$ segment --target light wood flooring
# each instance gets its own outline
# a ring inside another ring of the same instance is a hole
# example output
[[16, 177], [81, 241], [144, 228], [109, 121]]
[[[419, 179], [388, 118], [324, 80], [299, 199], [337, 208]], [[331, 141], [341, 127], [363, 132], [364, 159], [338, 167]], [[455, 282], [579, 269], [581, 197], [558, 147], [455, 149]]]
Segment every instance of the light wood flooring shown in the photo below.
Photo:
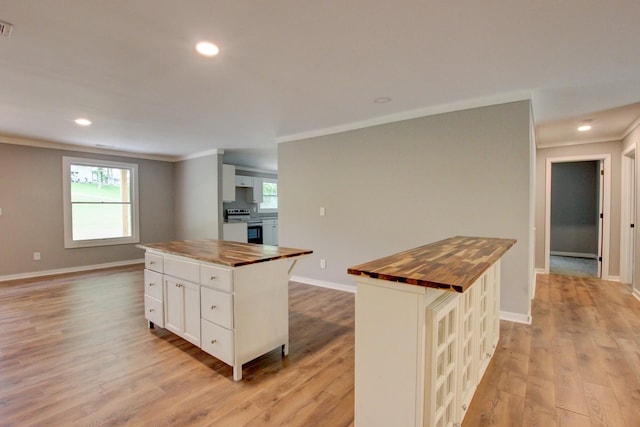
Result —
[[[86, 426], [119, 425], [142, 426], [353, 426], [354, 318], [354, 294], [290, 283], [290, 354], [283, 360], [278, 349], [245, 365], [241, 383], [232, 382], [232, 369], [174, 335], [160, 329], [150, 332], [143, 317], [143, 275], [139, 266], [85, 273], [0, 283], [0, 426]], [[539, 276], [531, 326], [502, 321], [500, 345], [480, 385], [463, 426], [640, 426], [640, 303], [631, 296], [629, 286], [587, 278], [545, 275]]]

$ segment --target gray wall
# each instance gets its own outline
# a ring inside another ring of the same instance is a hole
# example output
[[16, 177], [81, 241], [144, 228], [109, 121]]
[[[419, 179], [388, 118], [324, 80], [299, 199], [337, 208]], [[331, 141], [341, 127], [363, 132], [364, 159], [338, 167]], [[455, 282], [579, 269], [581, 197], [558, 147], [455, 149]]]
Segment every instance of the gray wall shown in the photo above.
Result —
[[175, 186], [173, 194], [175, 198], [176, 236], [178, 240], [193, 239], [217, 239], [221, 232], [221, 214], [222, 210], [221, 195], [221, 174], [222, 154], [214, 154], [207, 156], [181, 161], [175, 163]]
[[[69, 268], [139, 259], [143, 258], [143, 251], [132, 245], [123, 245], [89, 248], [64, 249], [62, 189], [62, 156], [70, 156], [138, 163], [139, 183], [140, 234], [141, 242], [164, 241], [174, 239], [173, 193], [173, 164], [168, 162], [61, 150], [0, 143], [0, 207], [2, 211], [0, 218], [0, 276]], [[33, 261], [33, 254], [41, 251], [41, 261]]]
[[620, 141], [607, 142], [538, 149], [536, 153], [536, 187], [535, 210], [535, 268], [543, 271], [545, 264], [545, 256], [544, 252], [545, 240], [545, 226], [546, 204], [545, 198], [546, 162], [548, 158], [559, 158], [581, 156], [594, 156], [605, 154], [611, 154], [611, 197], [609, 259], [609, 276], [618, 276], [620, 263], [620, 234], [621, 176], [620, 172], [621, 166], [621, 149], [622, 145]]
[[580, 162], [554, 163], [552, 169], [551, 204], [551, 220], [550, 251], [594, 256], [598, 255], [599, 193], [599, 165], [597, 161], [583, 161]]
[[[525, 315], [530, 313], [529, 282], [532, 275], [529, 270], [530, 250], [530, 134], [530, 102], [518, 102], [414, 119], [321, 137], [278, 144], [280, 245], [312, 249], [315, 254], [299, 262], [295, 275], [317, 281], [352, 285], [354, 280], [345, 273], [349, 266], [455, 235], [488, 236], [514, 238], [519, 241], [503, 258], [502, 311]], [[320, 258], [326, 259], [326, 269], [319, 269]], [[326, 216], [319, 216], [319, 207], [326, 207]]]

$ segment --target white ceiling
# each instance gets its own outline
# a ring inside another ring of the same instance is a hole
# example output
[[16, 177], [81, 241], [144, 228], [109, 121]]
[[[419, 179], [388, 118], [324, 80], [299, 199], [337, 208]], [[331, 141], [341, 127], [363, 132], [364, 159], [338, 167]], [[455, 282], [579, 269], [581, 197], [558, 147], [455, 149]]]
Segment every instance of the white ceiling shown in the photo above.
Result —
[[[365, 0], [273, 0], [269, 1], [159, 0], [0, 0], [0, 20], [15, 25], [11, 38], [0, 38], [0, 134], [92, 147], [105, 145], [115, 150], [180, 158], [216, 149], [226, 150], [227, 161], [265, 169], [276, 169], [276, 142], [393, 120], [518, 99], [532, 98], [539, 146], [619, 138], [640, 115], [640, 2], [636, 0], [538, 0], [525, 2], [509, 0], [461, 1], [412, 0], [377, 1]], [[210, 59], [196, 55], [193, 45], [202, 38], [216, 42], [222, 52]], [[593, 119], [594, 132], [579, 135], [574, 128], [583, 119]], [[78, 127], [72, 120], [82, 115], [95, 123], [87, 128]], [[393, 99], [385, 104], [372, 102], [381, 96]]]

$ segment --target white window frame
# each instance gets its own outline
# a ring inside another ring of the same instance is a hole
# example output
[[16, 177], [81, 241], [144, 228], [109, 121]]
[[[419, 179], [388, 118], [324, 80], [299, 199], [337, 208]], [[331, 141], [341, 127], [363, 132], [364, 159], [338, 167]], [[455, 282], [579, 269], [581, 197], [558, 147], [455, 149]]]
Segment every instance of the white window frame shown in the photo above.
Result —
[[[63, 156], [63, 166], [62, 170], [63, 178], [63, 201], [64, 223], [64, 248], [70, 248], [93, 247], [104, 246], [140, 243], [139, 232], [138, 180], [138, 164], [93, 159]], [[84, 240], [73, 240], [72, 219], [71, 188], [71, 165], [76, 165], [100, 167], [126, 169], [130, 170], [131, 187], [130, 192], [132, 212], [131, 225], [132, 231], [131, 236], [125, 237]]]
[[[264, 199], [263, 187], [263, 183], [265, 182], [278, 184], [278, 180], [277, 179], [269, 178], [263, 178], [261, 179], [260, 190]], [[279, 209], [275, 208], [276, 209], [270, 208], [261, 208], [262, 202], [258, 204], [258, 212], [263, 213], [277, 213]], [[278, 194], [277, 198], [279, 199], [279, 194]], [[278, 201], [278, 205], [279, 204], [279, 200]]]

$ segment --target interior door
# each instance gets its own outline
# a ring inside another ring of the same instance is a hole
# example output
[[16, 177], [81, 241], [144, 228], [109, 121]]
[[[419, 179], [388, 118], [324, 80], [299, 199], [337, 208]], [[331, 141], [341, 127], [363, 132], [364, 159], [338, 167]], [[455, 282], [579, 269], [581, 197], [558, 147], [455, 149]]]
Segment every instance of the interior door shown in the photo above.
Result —
[[599, 186], [598, 207], [599, 211], [598, 230], [598, 236], [597, 275], [598, 279], [602, 277], [603, 244], [603, 238], [604, 224], [603, 226], [604, 208], [604, 163], [601, 159], [598, 163], [599, 163]]

